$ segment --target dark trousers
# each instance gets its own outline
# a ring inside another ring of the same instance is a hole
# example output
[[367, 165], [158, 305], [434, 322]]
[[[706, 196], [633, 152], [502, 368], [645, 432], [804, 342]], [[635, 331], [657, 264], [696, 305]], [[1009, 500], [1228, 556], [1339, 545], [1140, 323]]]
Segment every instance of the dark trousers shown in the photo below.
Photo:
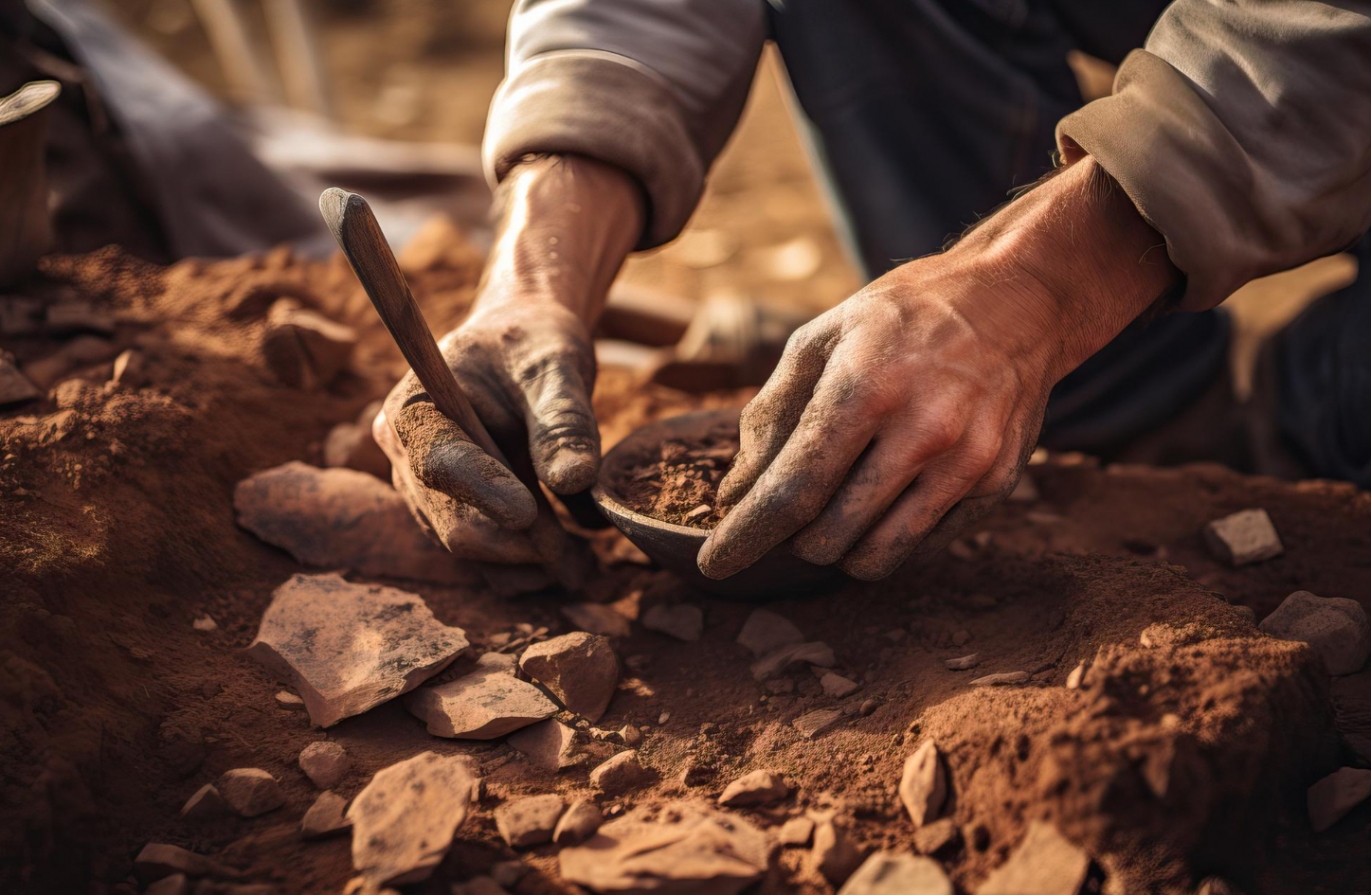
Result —
[[[1139, 45], [1166, 4], [1163, 0], [823, 0], [772, 0], [772, 34], [781, 51], [808, 133], [850, 249], [872, 279], [906, 260], [937, 251], [946, 241], [1004, 201], [1013, 188], [1033, 182], [1052, 167], [1055, 123], [1083, 102], [1066, 57], [1075, 48], [1114, 63]], [[1225, 312], [1173, 315], [1130, 328], [1056, 386], [1041, 441], [1052, 447], [1109, 452], [1168, 419], [1210, 385], [1226, 363], [1230, 326]]]

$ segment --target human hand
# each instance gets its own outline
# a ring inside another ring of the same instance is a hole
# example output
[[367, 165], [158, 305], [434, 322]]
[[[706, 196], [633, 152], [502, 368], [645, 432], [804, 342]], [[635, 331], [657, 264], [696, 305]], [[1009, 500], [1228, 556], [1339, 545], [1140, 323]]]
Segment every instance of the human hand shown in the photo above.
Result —
[[911, 557], [939, 550], [1012, 490], [1035, 443], [1052, 386], [1165, 293], [1179, 276], [1161, 251], [1149, 254], [1162, 240], [1091, 159], [1074, 165], [994, 216], [946, 253], [907, 263], [795, 332], [776, 371], [741, 416], [741, 451], [719, 489], [719, 504], [731, 507], [700, 552], [699, 567], [709, 577], [725, 578], [750, 565], [788, 537], [795, 555], [869, 581], [888, 575]]

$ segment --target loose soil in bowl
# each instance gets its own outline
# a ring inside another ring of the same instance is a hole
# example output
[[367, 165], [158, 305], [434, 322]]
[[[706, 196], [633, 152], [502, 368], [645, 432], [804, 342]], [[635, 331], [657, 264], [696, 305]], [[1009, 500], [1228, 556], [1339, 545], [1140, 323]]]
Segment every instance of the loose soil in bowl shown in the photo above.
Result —
[[716, 491], [739, 447], [739, 438], [736, 426], [720, 426], [698, 439], [665, 441], [655, 452], [632, 458], [622, 465], [611, 485], [613, 492], [626, 506], [644, 515], [670, 523], [703, 529], [712, 529], [721, 521], [723, 513], [716, 505]]

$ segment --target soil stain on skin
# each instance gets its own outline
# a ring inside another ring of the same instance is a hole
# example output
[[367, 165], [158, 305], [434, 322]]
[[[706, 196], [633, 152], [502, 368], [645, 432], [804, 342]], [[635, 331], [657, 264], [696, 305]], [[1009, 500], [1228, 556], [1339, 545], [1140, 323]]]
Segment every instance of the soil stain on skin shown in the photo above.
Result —
[[642, 514], [670, 523], [703, 529], [712, 529], [721, 521], [724, 511], [716, 506], [716, 491], [739, 447], [737, 427], [724, 426], [694, 441], [669, 440], [663, 443], [655, 454], [636, 458], [622, 466], [611, 489], [628, 507]]

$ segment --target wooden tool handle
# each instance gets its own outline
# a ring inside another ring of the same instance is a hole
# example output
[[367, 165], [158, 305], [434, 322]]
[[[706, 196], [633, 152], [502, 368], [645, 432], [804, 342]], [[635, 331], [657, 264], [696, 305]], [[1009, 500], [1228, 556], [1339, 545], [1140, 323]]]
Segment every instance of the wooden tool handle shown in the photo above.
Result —
[[506, 466], [511, 466], [480, 420], [470, 402], [451, 372], [412, 294], [391, 250], [367, 202], [359, 195], [331, 187], [322, 194], [319, 201], [321, 213], [387, 329], [439, 411], [458, 424], [476, 445]]

